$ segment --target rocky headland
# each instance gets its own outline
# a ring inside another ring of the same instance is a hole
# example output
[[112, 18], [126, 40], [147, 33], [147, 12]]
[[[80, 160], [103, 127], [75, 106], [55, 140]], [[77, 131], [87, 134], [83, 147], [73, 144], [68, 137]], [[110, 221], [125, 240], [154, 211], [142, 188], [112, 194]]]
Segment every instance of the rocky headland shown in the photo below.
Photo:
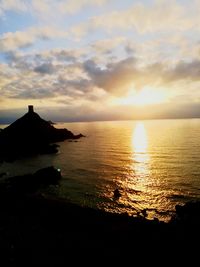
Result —
[[58, 150], [58, 145], [54, 143], [63, 141], [67, 139], [78, 139], [84, 136], [81, 134], [75, 135], [70, 131], [66, 129], [58, 129], [53, 126], [52, 122], [43, 119], [34, 111], [33, 106], [30, 105], [27, 113], [23, 116], [10, 125], [4, 129], [0, 131], [0, 161], [11, 161], [22, 156], [27, 156], [37, 154], [56, 153]]

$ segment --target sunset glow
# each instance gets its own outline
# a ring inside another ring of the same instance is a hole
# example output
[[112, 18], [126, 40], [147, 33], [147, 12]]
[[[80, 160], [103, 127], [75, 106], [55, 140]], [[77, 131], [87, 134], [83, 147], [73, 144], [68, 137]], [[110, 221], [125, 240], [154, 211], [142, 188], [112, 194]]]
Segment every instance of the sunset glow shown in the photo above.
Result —
[[118, 103], [119, 103], [122, 105], [144, 106], [155, 104], [158, 104], [166, 101], [167, 100], [166, 93], [164, 90], [158, 90], [148, 87], [146, 87], [133, 94], [130, 90], [130, 93], [125, 98], [123, 97], [120, 99], [118, 99]]
[[200, 0], [0, 0], [0, 195], [1, 201], [0, 242], [3, 254], [0, 260], [0, 266], [17, 266], [26, 261], [32, 266], [40, 265], [53, 266], [67, 266], [70, 262], [87, 264], [96, 256], [95, 264], [106, 256], [104, 263], [110, 258], [113, 264], [121, 258], [123, 262], [127, 259], [133, 264], [139, 255], [159, 259], [162, 266], [168, 258], [172, 263], [176, 257], [180, 260], [186, 257], [196, 263], [199, 259], [196, 252], [199, 239], [200, 209]]

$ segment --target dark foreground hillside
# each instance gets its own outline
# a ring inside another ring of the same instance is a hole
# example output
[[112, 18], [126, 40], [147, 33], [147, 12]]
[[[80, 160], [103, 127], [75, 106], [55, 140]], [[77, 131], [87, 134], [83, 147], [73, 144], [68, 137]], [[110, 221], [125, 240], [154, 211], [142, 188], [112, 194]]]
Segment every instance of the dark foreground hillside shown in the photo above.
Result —
[[[156, 220], [151, 221], [141, 217], [133, 218], [125, 214], [119, 215], [82, 207], [64, 201], [64, 200], [45, 197], [37, 193], [38, 174], [41, 178], [41, 172], [38, 173], [30, 183], [23, 186], [22, 184], [24, 177], [17, 177], [19, 184], [11, 179], [12, 186], [4, 183], [0, 189], [0, 266], [13, 266], [25, 264], [28, 266], [72, 266], [81, 261], [82, 264], [89, 263], [94, 257], [98, 263], [103, 262], [108, 257], [113, 263], [122, 260], [126, 261], [128, 259], [134, 261], [139, 259], [142, 262], [148, 259], [149, 253], [155, 260], [160, 256], [168, 258], [176, 255], [180, 260], [189, 255], [189, 249], [193, 249], [192, 261], [198, 256], [195, 251], [198, 247], [199, 240], [200, 236], [199, 232], [200, 220], [200, 202], [190, 203], [183, 207], [177, 206], [177, 217], [167, 224]], [[56, 179], [59, 179], [59, 174], [55, 179], [51, 179], [50, 183], [54, 183]], [[34, 190], [30, 190], [34, 182], [35, 185]], [[41, 183], [46, 184], [46, 178]], [[74, 264], [69, 264], [72, 260]]]

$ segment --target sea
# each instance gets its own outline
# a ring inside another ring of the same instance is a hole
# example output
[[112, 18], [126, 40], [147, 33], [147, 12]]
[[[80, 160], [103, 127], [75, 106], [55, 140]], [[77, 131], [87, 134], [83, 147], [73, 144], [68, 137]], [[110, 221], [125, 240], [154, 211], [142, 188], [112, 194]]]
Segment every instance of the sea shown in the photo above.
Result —
[[[32, 157], [23, 158], [12, 163], [0, 163], [0, 173], [7, 173], [2, 178], [29, 173], [33, 173], [39, 169], [52, 165], [61, 171], [62, 179], [58, 185], [42, 189], [41, 193], [63, 198], [73, 203], [80, 205], [108, 211], [114, 213], [126, 213], [132, 216], [144, 216], [150, 219], [158, 219], [164, 221], [169, 221], [174, 214], [176, 204], [182, 205], [186, 202], [200, 200], [200, 119], [172, 119], [166, 120], [123, 121], [90, 122], [68, 123], [57, 123], [54, 127], [61, 128], [66, 128], [76, 134], [82, 133], [86, 136], [78, 140], [68, 140], [59, 143], [59, 152], [56, 154], [40, 155]], [[114, 197], [114, 189], [120, 190], [121, 197]], [[0, 125], [1, 129], [6, 125]]]

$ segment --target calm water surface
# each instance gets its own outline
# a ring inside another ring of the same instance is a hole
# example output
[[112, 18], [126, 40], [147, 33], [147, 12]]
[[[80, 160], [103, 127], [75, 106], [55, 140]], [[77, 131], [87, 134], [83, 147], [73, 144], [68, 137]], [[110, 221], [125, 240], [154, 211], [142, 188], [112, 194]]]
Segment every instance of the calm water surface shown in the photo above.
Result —
[[[76, 123], [58, 123], [56, 127], [66, 128], [76, 133], [84, 133], [87, 137], [75, 142], [71, 142], [67, 141], [60, 143], [60, 150], [58, 154], [54, 155], [45, 155], [32, 158], [22, 159], [11, 164], [5, 163], [0, 165], [0, 172], [7, 172], [8, 176], [30, 172], [33, 172], [40, 168], [53, 165], [61, 169], [63, 178], [59, 187], [51, 187], [47, 190], [52, 194], [55, 194], [68, 199], [75, 203], [81, 204], [114, 212], [127, 212], [134, 215], [146, 208], [149, 219], [156, 217], [163, 220], [168, 220], [174, 210], [175, 205], [185, 203], [186, 201], [200, 199], [200, 119], [188, 119], [186, 120], [163, 120], [141, 121], [108, 122]], [[118, 199], [113, 199], [113, 191], [117, 188], [121, 190], [122, 196]]]

